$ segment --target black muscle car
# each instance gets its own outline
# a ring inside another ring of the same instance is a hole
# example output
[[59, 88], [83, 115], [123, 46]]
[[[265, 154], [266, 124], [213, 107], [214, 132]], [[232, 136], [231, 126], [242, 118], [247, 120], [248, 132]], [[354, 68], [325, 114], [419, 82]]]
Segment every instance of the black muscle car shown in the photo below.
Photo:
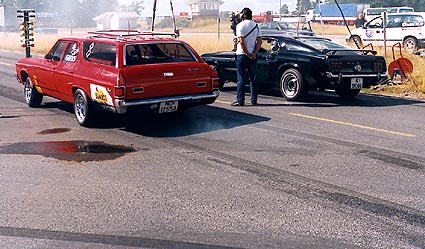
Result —
[[[263, 45], [257, 56], [257, 77], [260, 89], [279, 89], [285, 99], [294, 101], [299, 100], [312, 90], [319, 90], [332, 89], [340, 96], [344, 98], [352, 98], [358, 95], [361, 89], [375, 85], [386, 78], [386, 63], [384, 57], [376, 56], [376, 52], [372, 50], [356, 50], [325, 38], [313, 37], [292, 37], [272, 35], [264, 35], [263, 40]], [[216, 70], [219, 77], [221, 88], [227, 82], [237, 82], [235, 58], [235, 52], [227, 51], [200, 55], [204, 61]]]

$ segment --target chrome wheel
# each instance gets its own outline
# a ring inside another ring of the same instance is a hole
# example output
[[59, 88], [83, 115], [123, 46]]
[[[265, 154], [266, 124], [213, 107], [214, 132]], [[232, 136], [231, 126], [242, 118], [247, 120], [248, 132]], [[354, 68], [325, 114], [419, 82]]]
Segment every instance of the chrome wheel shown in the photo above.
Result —
[[81, 126], [89, 126], [90, 122], [91, 122], [92, 112], [91, 108], [90, 103], [85, 92], [80, 89], [78, 89], [74, 94], [74, 111], [76, 118], [78, 122]]
[[32, 83], [30, 77], [29, 77], [25, 80], [24, 87], [24, 94], [25, 100], [28, 106], [33, 107], [39, 107], [41, 104], [43, 95], [38, 92], [35, 88], [35, 87]]
[[293, 101], [301, 99], [306, 94], [306, 90], [300, 73], [295, 69], [287, 69], [283, 74], [281, 78], [280, 86], [281, 92], [283, 96], [285, 99]]

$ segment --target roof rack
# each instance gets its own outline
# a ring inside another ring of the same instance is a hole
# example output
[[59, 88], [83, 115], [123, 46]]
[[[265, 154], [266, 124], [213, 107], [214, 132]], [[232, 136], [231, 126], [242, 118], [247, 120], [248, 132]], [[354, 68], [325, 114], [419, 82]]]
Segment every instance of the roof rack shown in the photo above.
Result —
[[146, 31], [133, 30], [125, 29], [121, 29], [123, 30], [117, 29], [119, 30], [107, 30], [89, 31], [88, 34], [92, 34], [95, 35], [100, 38], [104, 38], [123, 39], [128, 37], [141, 36], [171, 36], [175, 38], [177, 38], [179, 34], [174, 33], [170, 32], [166, 32]]

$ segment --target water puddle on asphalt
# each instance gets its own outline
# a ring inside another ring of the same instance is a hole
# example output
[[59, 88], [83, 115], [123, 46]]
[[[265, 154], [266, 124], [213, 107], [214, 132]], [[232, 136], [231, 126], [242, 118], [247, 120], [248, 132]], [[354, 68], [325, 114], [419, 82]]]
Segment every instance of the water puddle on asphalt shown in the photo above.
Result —
[[38, 155], [41, 155], [47, 157], [54, 158], [59, 160], [80, 162], [113, 160], [121, 157], [128, 153], [137, 151], [135, 148], [118, 145], [113, 145], [102, 142], [94, 141], [86, 141], [76, 140], [74, 141], [59, 141], [37, 142], [27, 142], [11, 144], [0, 147], [0, 154]]

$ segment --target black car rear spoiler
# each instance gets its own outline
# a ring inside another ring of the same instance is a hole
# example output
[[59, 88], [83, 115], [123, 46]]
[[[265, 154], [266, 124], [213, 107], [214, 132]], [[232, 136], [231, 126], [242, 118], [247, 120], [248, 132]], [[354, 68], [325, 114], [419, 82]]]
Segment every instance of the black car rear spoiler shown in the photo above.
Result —
[[374, 50], [356, 49], [325, 49], [321, 52], [328, 54], [333, 55], [338, 52], [345, 52], [343, 51], [352, 52], [361, 52], [365, 55], [370, 54], [375, 55], [378, 53]]

